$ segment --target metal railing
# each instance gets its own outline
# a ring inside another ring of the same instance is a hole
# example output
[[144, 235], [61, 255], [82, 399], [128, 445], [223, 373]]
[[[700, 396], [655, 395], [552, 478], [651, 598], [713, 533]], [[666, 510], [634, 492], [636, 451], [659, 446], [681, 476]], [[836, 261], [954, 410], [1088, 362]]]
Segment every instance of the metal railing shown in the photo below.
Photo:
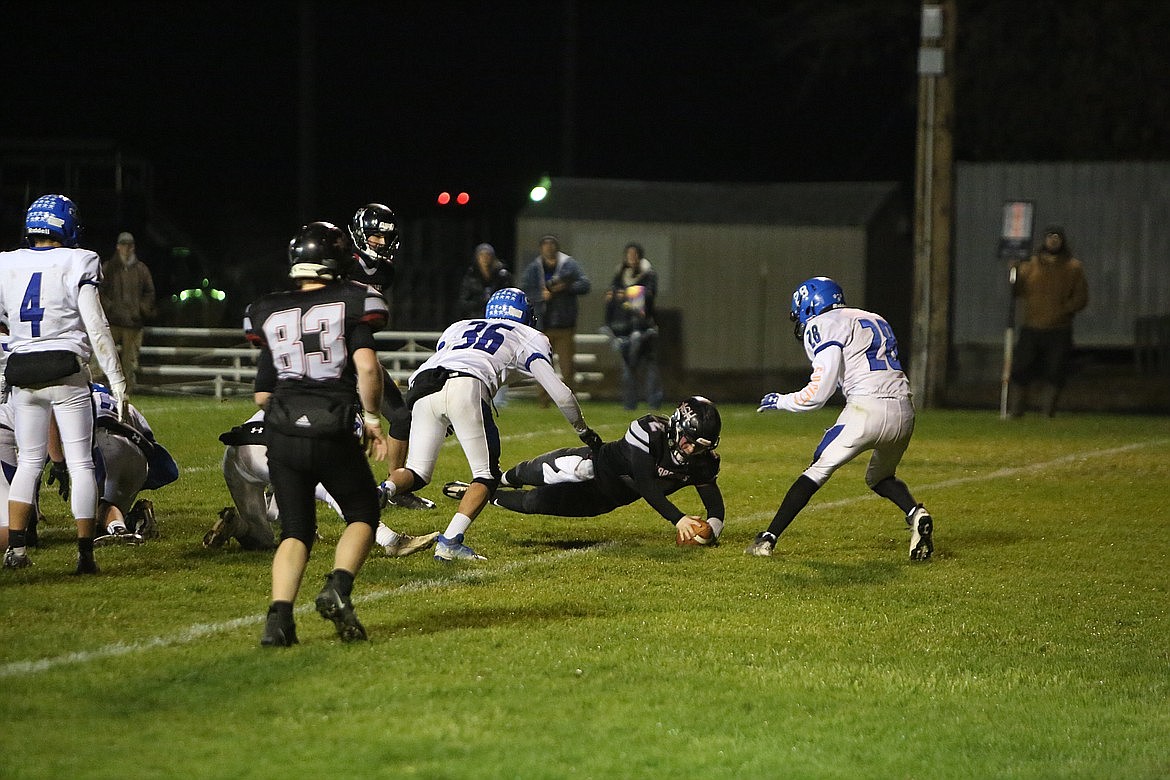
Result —
[[[215, 328], [146, 327], [137, 376], [137, 386], [157, 392], [184, 394], [211, 394], [218, 399], [237, 394], [250, 394], [256, 373], [255, 359], [260, 350], [246, 343], [239, 329]], [[432, 331], [390, 331], [375, 333], [375, 341], [388, 347], [377, 351], [378, 359], [399, 385], [404, 388], [411, 373], [433, 353], [441, 333]], [[574, 362], [578, 387], [598, 383], [604, 379], [597, 352], [607, 348], [607, 338], [598, 334], [578, 334], [575, 339], [578, 350]], [[521, 396], [532, 388], [532, 382], [522, 382], [513, 386]], [[579, 392], [578, 396], [586, 400], [589, 394]]]

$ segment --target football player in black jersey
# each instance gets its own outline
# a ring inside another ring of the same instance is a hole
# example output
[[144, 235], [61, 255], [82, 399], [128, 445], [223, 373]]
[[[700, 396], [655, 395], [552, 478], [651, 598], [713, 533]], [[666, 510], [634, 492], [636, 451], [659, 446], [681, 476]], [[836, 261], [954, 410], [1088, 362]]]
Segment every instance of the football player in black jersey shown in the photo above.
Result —
[[[394, 278], [394, 265], [401, 242], [398, 220], [393, 210], [381, 203], [369, 203], [357, 209], [350, 222], [349, 231], [355, 248], [353, 265], [347, 274], [350, 279], [368, 284], [389, 300]], [[382, 413], [390, 423], [389, 434], [388, 475], [405, 464], [410, 428], [410, 416], [401, 391], [387, 371], [384, 376], [384, 391]], [[414, 509], [430, 509], [435, 507], [434, 502], [410, 492], [393, 494], [384, 500], [398, 508]], [[387, 554], [401, 545], [399, 534], [385, 525], [378, 529], [378, 543], [387, 549]]]
[[[716, 544], [724, 526], [724, 502], [717, 480], [721, 460], [716, 450], [722, 423], [715, 403], [695, 395], [682, 402], [669, 418], [648, 413], [632, 422], [622, 440], [605, 443], [595, 454], [587, 447], [557, 449], [511, 467], [505, 473], [491, 503], [519, 513], [574, 517], [594, 517], [643, 499], [675, 528], [679, 541], [690, 541], [698, 529], [700, 517], [682, 512], [667, 496], [687, 485], [694, 486], [704, 506]], [[443, 493], [456, 499], [466, 487], [464, 482], [451, 482], [444, 486]], [[510, 489], [528, 485], [533, 489]]]
[[[261, 640], [263, 646], [288, 646], [297, 642], [292, 610], [316, 535], [314, 487], [321, 483], [342, 509], [346, 526], [335, 548], [334, 567], [315, 601], [317, 611], [334, 625], [342, 641], [365, 640], [366, 634], [353, 609], [351, 595], [354, 579], [371, 549], [380, 512], [377, 485], [366, 455], [385, 460], [388, 445], [379, 414], [383, 391], [383, 370], [377, 358], [373, 332], [387, 324], [388, 310], [382, 295], [365, 284], [342, 280], [354, 256], [345, 232], [328, 222], [315, 222], [301, 228], [289, 244], [289, 274], [296, 288], [263, 296], [245, 310], [245, 336], [260, 347], [254, 399], [265, 411], [268, 467], [281, 521], [281, 537], [272, 564], [272, 601]], [[361, 409], [362, 440], [353, 435], [357, 410]]]

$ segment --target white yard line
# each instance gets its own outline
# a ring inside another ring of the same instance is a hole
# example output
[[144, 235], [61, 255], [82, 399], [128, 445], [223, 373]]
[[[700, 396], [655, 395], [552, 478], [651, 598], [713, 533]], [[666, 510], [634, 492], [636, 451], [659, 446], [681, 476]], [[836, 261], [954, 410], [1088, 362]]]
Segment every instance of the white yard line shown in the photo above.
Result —
[[[200, 639], [245, 627], [261, 625], [266, 617], [261, 613], [217, 623], [191, 625], [169, 636], [149, 638], [134, 642], [121, 642], [90, 650], [73, 652], [42, 659], [12, 662], [0, 666], [0, 679], [46, 671], [60, 667], [113, 658], [150, 649], [188, 644]], [[506, 575], [525, 567], [555, 564], [566, 559], [614, 547], [616, 543], [604, 542], [595, 545], [510, 561], [497, 567], [460, 569], [451, 577], [411, 581], [397, 587], [367, 592], [355, 597], [354, 602], [358, 604], [374, 602], [397, 595], [439, 590], [502, 575]], [[302, 614], [314, 609], [311, 601], [296, 608], [294, 612]]]
[[[150, 649], [187, 644], [205, 637], [263, 623], [264, 615], [251, 615], [213, 624], [195, 624], [166, 637], [155, 637], [129, 643], [118, 643], [86, 651], [79, 651], [37, 660], [11, 662], [0, 667], [0, 679], [45, 671], [60, 667], [117, 657]], [[524, 567], [554, 564], [568, 558], [614, 547], [616, 543], [608, 542], [592, 546], [515, 560], [490, 568], [461, 569], [451, 577], [412, 581], [394, 588], [364, 593], [355, 598], [356, 603], [368, 603], [403, 594], [439, 590], [491, 577], [509, 574]], [[919, 486], [914, 489], [925, 491], [944, 489], [966, 484], [1008, 478], [1072, 464], [1094, 458], [1107, 457], [1163, 444], [1170, 440], [1156, 439], [1113, 448], [1074, 453], [1047, 461], [996, 470]], [[845, 499], [814, 505], [819, 510], [838, 508], [878, 497], [870, 492]], [[744, 521], [756, 521], [773, 516], [771, 511], [750, 516]], [[295, 612], [303, 613], [313, 609], [312, 604], [302, 604]]]
[[[1093, 458], [1107, 457], [1145, 448], [1163, 445], [1170, 441], [1166, 439], [1155, 439], [1107, 449], [1073, 453], [1047, 461], [1007, 468], [926, 484], [912, 486], [912, 492], [917, 493], [950, 488], [971, 483], [991, 481], [1023, 475], [1076, 463]], [[835, 501], [822, 503], [811, 502], [806, 511], [819, 511], [837, 508], [869, 500], [876, 500], [881, 498], [870, 491], [863, 494]], [[742, 522], [754, 522], [774, 517], [774, 511], [758, 512], [745, 518]], [[780, 493], [777, 497], [777, 506], [784, 495]]]

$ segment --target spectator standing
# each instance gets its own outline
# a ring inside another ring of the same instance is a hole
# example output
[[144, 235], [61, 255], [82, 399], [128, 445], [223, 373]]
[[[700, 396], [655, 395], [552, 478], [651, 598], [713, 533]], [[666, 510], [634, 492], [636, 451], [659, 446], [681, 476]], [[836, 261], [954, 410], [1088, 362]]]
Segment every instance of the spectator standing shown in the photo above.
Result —
[[[577, 298], [590, 292], [591, 283], [576, 259], [560, 250], [559, 240], [555, 235], [547, 234], [540, 238], [538, 256], [526, 267], [521, 282], [521, 287], [533, 307], [534, 325], [545, 333], [557, 358], [564, 383], [575, 393], [576, 388], [574, 363], [575, 353], [575, 339], [579, 309]], [[537, 401], [542, 408], [547, 408], [550, 402], [549, 394], [542, 388]]]
[[1088, 304], [1088, 290], [1082, 262], [1074, 256], [1067, 242], [1064, 229], [1057, 224], [1046, 228], [1043, 243], [1031, 257], [1017, 265], [1013, 295], [1023, 301], [1023, 322], [1014, 352], [1009, 392], [1011, 416], [1020, 417], [1026, 410], [1030, 385], [1039, 382], [1039, 402], [1042, 415], [1054, 417], [1057, 398], [1066, 381], [1073, 351], [1073, 318]]
[[512, 274], [497, 256], [494, 247], [488, 243], [481, 243], [475, 247], [473, 261], [462, 279], [457, 304], [457, 312], [459, 319], [473, 319], [481, 316], [488, 300], [498, 290], [514, 286]]
[[[289, 646], [297, 642], [293, 608], [316, 536], [315, 486], [319, 483], [338, 501], [346, 526], [335, 548], [333, 569], [314, 602], [319, 615], [333, 623], [342, 642], [365, 640], [367, 633], [354, 612], [351, 597], [354, 580], [369, 554], [379, 520], [379, 494], [366, 452], [381, 460], [387, 456], [387, 443], [378, 411], [382, 401], [383, 371], [377, 358], [373, 333], [387, 323], [388, 311], [383, 296], [365, 284], [343, 280], [353, 260], [352, 249], [343, 231], [330, 223], [315, 222], [301, 228], [289, 244], [289, 276], [296, 288], [263, 296], [246, 309], [244, 327], [248, 339], [259, 346], [255, 400], [264, 410], [268, 468], [280, 516], [281, 538], [272, 563], [272, 599], [261, 640], [263, 646]], [[353, 430], [360, 409], [365, 449]]]
[[50, 418], [56, 418], [70, 479], [70, 502], [77, 529], [78, 560], [75, 575], [97, 574], [99, 570], [93, 552], [99, 494], [92, 450], [95, 423], [88, 364], [93, 353], [109, 380], [116, 419], [124, 420], [127, 401], [127, 387], [98, 293], [101, 276], [100, 260], [95, 253], [78, 247], [80, 229], [77, 208], [67, 196], [52, 194], [37, 199], [29, 206], [24, 223], [29, 246], [0, 254], [0, 316], [6, 319], [11, 332], [4, 377], [11, 393], [17, 464], [9, 493], [9, 545], [3, 561], [4, 568], [22, 568], [32, 564], [27, 555], [28, 531], [35, 509], [37, 485], [48, 453]]
[[624, 248], [624, 258], [606, 292], [606, 329], [611, 337], [613, 346], [622, 359], [622, 397], [624, 409], [635, 410], [639, 399], [639, 374], [643, 382], [643, 396], [651, 410], [658, 410], [664, 397], [657, 357], [658, 330], [655, 313], [655, 305], [658, 286], [657, 275], [639, 243], [631, 242]]
[[137, 256], [134, 236], [128, 232], [121, 232], [118, 237], [115, 254], [102, 263], [102, 280], [99, 290], [102, 304], [108, 319], [112, 336], [120, 352], [122, 369], [130, 392], [134, 391], [145, 324], [157, 315], [154, 283], [150, 270]]

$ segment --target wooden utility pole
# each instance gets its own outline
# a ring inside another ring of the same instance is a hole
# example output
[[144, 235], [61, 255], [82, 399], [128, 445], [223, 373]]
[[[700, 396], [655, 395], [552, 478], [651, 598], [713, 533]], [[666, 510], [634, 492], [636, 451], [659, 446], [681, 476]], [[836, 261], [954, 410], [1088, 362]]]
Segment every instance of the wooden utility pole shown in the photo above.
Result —
[[956, 0], [923, 3], [921, 38], [918, 63], [919, 87], [915, 201], [914, 284], [912, 355], [910, 366], [912, 388], [918, 407], [933, 407], [944, 401], [950, 340], [950, 297], [954, 187], [953, 176], [953, 129], [954, 107], [953, 78], [956, 31]]

